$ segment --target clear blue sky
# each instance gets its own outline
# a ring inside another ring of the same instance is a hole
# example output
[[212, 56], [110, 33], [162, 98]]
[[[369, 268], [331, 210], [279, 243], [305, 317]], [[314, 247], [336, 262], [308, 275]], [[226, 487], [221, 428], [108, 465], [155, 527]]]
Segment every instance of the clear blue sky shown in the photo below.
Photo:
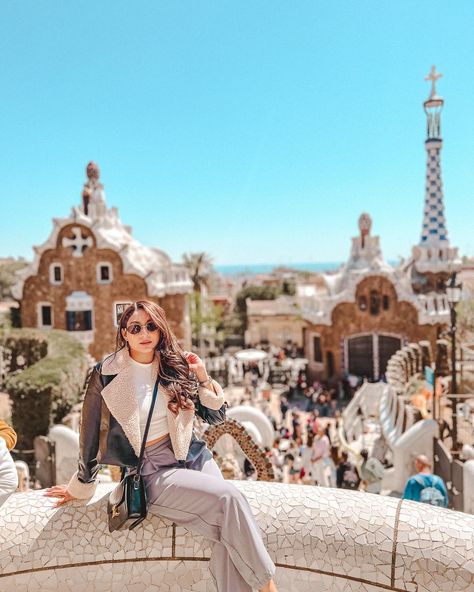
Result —
[[92, 159], [100, 164], [108, 205], [118, 206], [123, 222], [132, 225], [138, 241], [164, 249], [177, 262], [183, 252], [203, 250], [213, 255], [216, 264], [317, 262], [347, 259], [360, 212], [367, 211], [374, 217], [373, 233], [381, 235], [385, 258], [407, 256], [419, 238], [422, 221], [425, 167], [425, 117], [421, 105], [430, 92], [424, 78], [433, 63], [444, 76], [437, 87], [446, 102], [443, 114], [443, 173], [449, 238], [463, 254], [474, 255], [473, 221], [474, 217], [474, 1], [446, 2], [414, 0], [386, 1], [213, 1], [83, 2], [3, 0], [0, 24], [1, 219], [0, 256], [33, 256], [32, 245], [44, 242], [51, 231], [51, 218], [68, 215], [72, 205], [79, 204], [86, 163]]

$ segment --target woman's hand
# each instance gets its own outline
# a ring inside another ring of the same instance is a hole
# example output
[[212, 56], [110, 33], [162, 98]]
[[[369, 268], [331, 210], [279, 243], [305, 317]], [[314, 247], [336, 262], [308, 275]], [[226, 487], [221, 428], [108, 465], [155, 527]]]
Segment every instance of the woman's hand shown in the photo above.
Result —
[[199, 381], [205, 381], [208, 377], [206, 369], [204, 363], [200, 357], [196, 354], [192, 352], [185, 351], [184, 353], [189, 366], [190, 371], [195, 373]]
[[68, 493], [66, 485], [57, 485], [46, 489], [44, 496], [49, 497], [53, 497], [60, 498], [54, 505], [53, 507], [59, 507], [65, 503], [77, 499], [72, 496]]

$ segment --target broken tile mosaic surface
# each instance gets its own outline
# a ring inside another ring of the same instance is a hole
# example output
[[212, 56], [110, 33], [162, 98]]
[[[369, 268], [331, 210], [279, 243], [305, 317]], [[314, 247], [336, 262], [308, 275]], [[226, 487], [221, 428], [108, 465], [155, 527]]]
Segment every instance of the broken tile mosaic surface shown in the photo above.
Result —
[[[474, 590], [474, 516], [387, 497], [333, 489], [265, 482], [235, 481], [236, 486], [246, 495], [259, 525], [266, 545], [277, 566], [276, 582], [280, 592], [312, 592], [316, 589], [338, 592], [374, 592], [384, 590], [400, 592], [468, 592]], [[210, 592], [216, 590], [207, 565], [212, 547], [208, 541], [154, 514], [152, 506], [147, 521], [136, 530], [108, 533], [106, 517], [107, 494], [111, 487], [103, 483], [89, 502], [75, 502], [60, 508], [53, 508], [53, 500], [44, 497], [41, 492], [18, 493], [9, 497], [0, 508], [0, 589], [13, 589], [17, 592], [49, 591], [74, 592], [105, 592], [113, 588], [115, 592]]]

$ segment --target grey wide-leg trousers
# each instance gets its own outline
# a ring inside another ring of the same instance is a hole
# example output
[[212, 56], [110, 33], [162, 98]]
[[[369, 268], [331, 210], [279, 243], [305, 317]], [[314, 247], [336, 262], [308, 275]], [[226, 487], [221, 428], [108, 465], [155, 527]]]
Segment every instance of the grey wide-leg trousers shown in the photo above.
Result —
[[213, 542], [209, 567], [218, 592], [248, 592], [260, 588], [275, 575], [275, 566], [264, 545], [260, 531], [247, 500], [231, 481], [225, 480], [204, 441], [197, 438], [193, 433], [187, 461], [176, 461], [169, 437], [145, 448], [145, 455], [142, 471], [145, 481], [149, 503], [157, 514], [203, 536]]

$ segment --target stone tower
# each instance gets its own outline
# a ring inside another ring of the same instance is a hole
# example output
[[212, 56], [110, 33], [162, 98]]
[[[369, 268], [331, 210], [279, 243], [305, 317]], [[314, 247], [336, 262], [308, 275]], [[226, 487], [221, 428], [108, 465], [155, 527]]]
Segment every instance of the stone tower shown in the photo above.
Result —
[[441, 166], [441, 150], [443, 141], [441, 135], [441, 112], [445, 101], [436, 93], [436, 82], [442, 75], [436, 72], [436, 67], [432, 66], [431, 73], [424, 79], [431, 81], [431, 90], [429, 98], [423, 104], [427, 119], [427, 137], [425, 141], [425, 146], [427, 154], [426, 177], [423, 222], [421, 236], [419, 244], [413, 248], [413, 254], [414, 266], [412, 272], [412, 279], [413, 289], [418, 293], [445, 292], [445, 284], [451, 273], [460, 269], [460, 262], [457, 248], [450, 247], [446, 224]]

